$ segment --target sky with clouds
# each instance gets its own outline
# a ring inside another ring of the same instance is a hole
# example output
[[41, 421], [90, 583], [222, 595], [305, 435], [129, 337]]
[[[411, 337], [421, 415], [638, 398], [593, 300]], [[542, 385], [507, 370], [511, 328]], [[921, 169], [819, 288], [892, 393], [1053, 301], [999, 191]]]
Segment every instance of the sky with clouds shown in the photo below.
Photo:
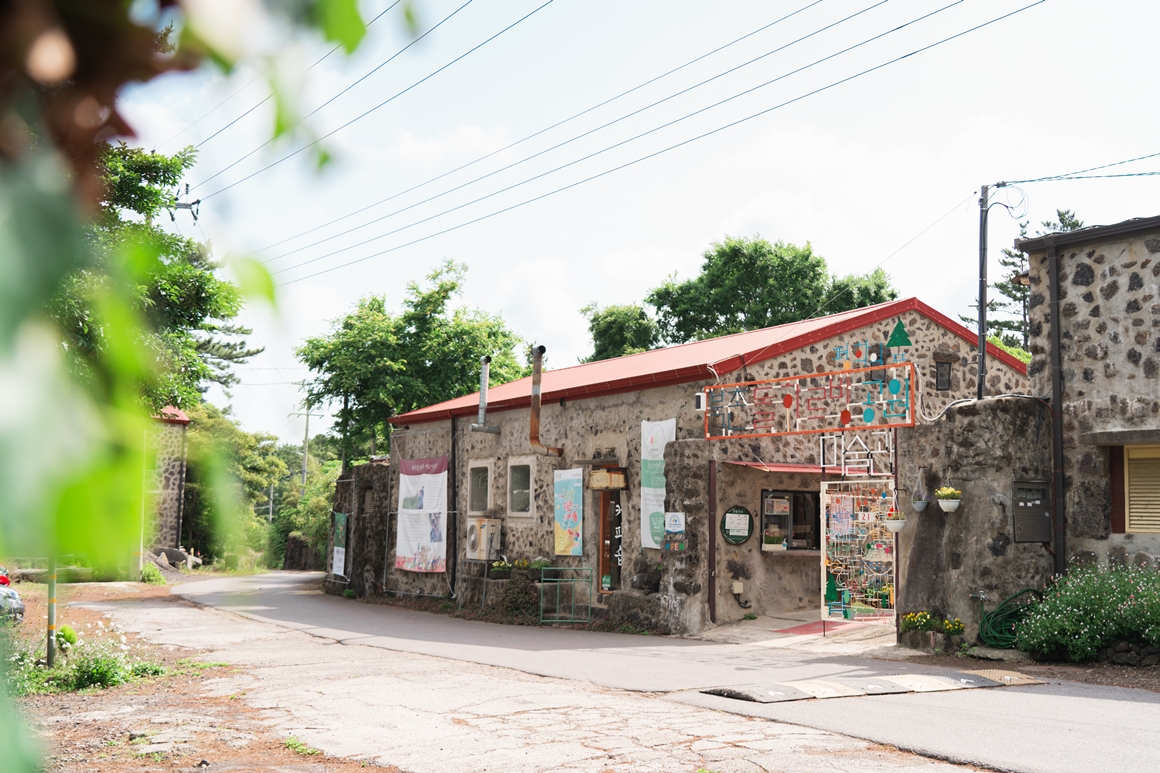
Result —
[[[276, 272], [278, 307], [251, 304], [242, 317], [266, 352], [238, 371], [243, 384], [209, 399], [232, 408], [247, 429], [301, 439], [301, 369], [292, 351], [305, 337], [323, 334], [364, 295], [381, 294], [397, 308], [407, 288], [449, 257], [469, 266], [463, 303], [503, 315], [522, 337], [547, 345], [550, 366], [569, 366], [592, 350], [581, 307], [638, 301], [669, 274], [692, 277], [707, 246], [729, 234], [811, 244], [835, 273], [866, 272], [881, 264], [902, 296], [917, 296], [950, 316], [970, 312], [977, 286], [979, 184], [1049, 176], [1158, 152], [1156, 103], [1140, 90], [1155, 72], [1153, 36], [1160, 14], [1154, 4], [1050, 0], [918, 54], [887, 63], [1029, 5], [1035, 0], [728, 0], [716, 3], [658, 0], [417, 0], [421, 32], [451, 18], [387, 64], [409, 41], [397, 6], [378, 19], [353, 57], [335, 53], [312, 67], [329, 49], [315, 37], [282, 44], [279, 69], [301, 113], [308, 113], [378, 67], [294, 131], [251, 154], [271, 137], [274, 115], [262, 66], [172, 74], [123, 93], [122, 108], [139, 135], [135, 143], [167, 153], [200, 142], [198, 164], [190, 173], [191, 198], [202, 198], [197, 225], [182, 211], [171, 228], [211, 243], [216, 255], [254, 254]], [[1140, 177], [1027, 184], [998, 194], [1035, 224], [1068, 207], [1090, 225], [1160, 214], [1160, 179]], [[1018, 234], [1018, 222], [997, 207], [991, 217], [992, 276], [998, 252]], [[314, 152], [290, 153], [333, 131], [321, 144], [334, 159], [319, 172]], [[416, 83], [539, 7], [530, 17], [422, 83]], [[1160, 171], [1159, 157], [1108, 171]], [[364, 18], [380, 14], [392, 0], [363, 0]], [[647, 82], [745, 35], [750, 36], [665, 77]]]

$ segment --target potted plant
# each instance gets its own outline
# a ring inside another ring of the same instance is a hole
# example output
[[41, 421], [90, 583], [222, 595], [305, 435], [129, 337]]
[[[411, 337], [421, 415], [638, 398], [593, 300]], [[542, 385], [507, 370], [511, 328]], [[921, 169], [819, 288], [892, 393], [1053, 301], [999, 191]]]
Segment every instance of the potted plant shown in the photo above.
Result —
[[488, 574], [489, 579], [500, 580], [509, 579], [511, 576], [512, 564], [504, 560], [497, 560], [490, 565]]
[[954, 512], [960, 507], [962, 492], [959, 490], [949, 486], [945, 486], [936, 490], [935, 496], [938, 501], [941, 508], [944, 512], [950, 513]]
[[892, 509], [887, 516], [885, 522], [886, 528], [893, 533], [900, 533], [905, 526], [906, 522], [906, 518], [904, 514]]
[[528, 574], [529, 579], [538, 582], [542, 580], [542, 574], [544, 569], [551, 566], [551, 562], [547, 559], [537, 557], [532, 559], [531, 558]]
[[924, 492], [919, 491], [912, 494], [912, 505], [915, 512], [923, 512], [929, 504], [930, 500]]
[[779, 533], [775, 530], [765, 530], [763, 533], [762, 543], [761, 547], [762, 551], [782, 551], [786, 550], [785, 540], [784, 536]]

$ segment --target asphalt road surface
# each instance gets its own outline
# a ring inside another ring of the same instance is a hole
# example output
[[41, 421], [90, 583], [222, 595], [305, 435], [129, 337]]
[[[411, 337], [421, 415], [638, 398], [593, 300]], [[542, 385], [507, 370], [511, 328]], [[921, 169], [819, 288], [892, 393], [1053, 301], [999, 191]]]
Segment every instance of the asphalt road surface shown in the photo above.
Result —
[[702, 694], [707, 688], [820, 679], [862, 679], [907, 673], [952, 674], [950, 670], [907, 663], [768, 647], [534, 627], [504, 626], [357, 602], [317, 593], [318, 573], [277, 573], [194, 582], [176, 587], [173, 592], [201, 604], [346, 645], [360, 645], [502, 667], [559, 679], [580, 680], [604, 687], [662, 693], [670, 701], [840, 733], [945, 760], [1022, 773], [1127, 773], [1160, 771], [1160, 693], [1057, 681], [1046, 685], [856, 697], [763, 704]]

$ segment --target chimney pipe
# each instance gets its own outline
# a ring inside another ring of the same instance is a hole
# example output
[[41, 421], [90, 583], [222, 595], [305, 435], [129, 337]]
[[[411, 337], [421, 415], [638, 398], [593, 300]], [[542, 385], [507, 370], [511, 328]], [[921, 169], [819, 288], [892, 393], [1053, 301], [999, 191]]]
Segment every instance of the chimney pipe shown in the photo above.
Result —
[[540, 440], [541, 381], [542, 375], [542, 360], [547, 348], [541, 345], [533, 348], [532, 385], [530, 420], [530, 444], [537, 453], [559, 457], [563, 455], [563, 448], [549, 447], [542, 444]]
[[487, 397], [489, 382], [489, 365], [492, 358], [487, 355], [480, 357], [481, 367], [479, 398], [478, 422], [469, 426], [469, 431], [476, 432], [484, 432], [492, 434], [500, 434], [500, 428], [495, 426], [489, 427], [486, 422]]

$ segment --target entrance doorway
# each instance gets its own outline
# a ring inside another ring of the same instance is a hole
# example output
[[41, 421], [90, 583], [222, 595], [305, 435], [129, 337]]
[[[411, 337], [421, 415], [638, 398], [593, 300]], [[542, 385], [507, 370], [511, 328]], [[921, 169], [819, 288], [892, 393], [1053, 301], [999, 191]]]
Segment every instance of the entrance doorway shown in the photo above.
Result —
[[823, 616], [840, 616], [845, 619], [893, 619], [895, 606], [897, 554], [895, 536], [886, 526], [887, 518], [896, 508], [893, 478], [865, 478], [855, 480], [822, 482], [822, 610]]
[[598, 539], [599, 551], [598, 560], [600, 592], [609, 592], [617, 590], [621, 587], [621, 569], [623, 560], [622, 539], [623, 515], [621, 500], [621, 491], [615, 490], [599, 492], [599, 532]]

